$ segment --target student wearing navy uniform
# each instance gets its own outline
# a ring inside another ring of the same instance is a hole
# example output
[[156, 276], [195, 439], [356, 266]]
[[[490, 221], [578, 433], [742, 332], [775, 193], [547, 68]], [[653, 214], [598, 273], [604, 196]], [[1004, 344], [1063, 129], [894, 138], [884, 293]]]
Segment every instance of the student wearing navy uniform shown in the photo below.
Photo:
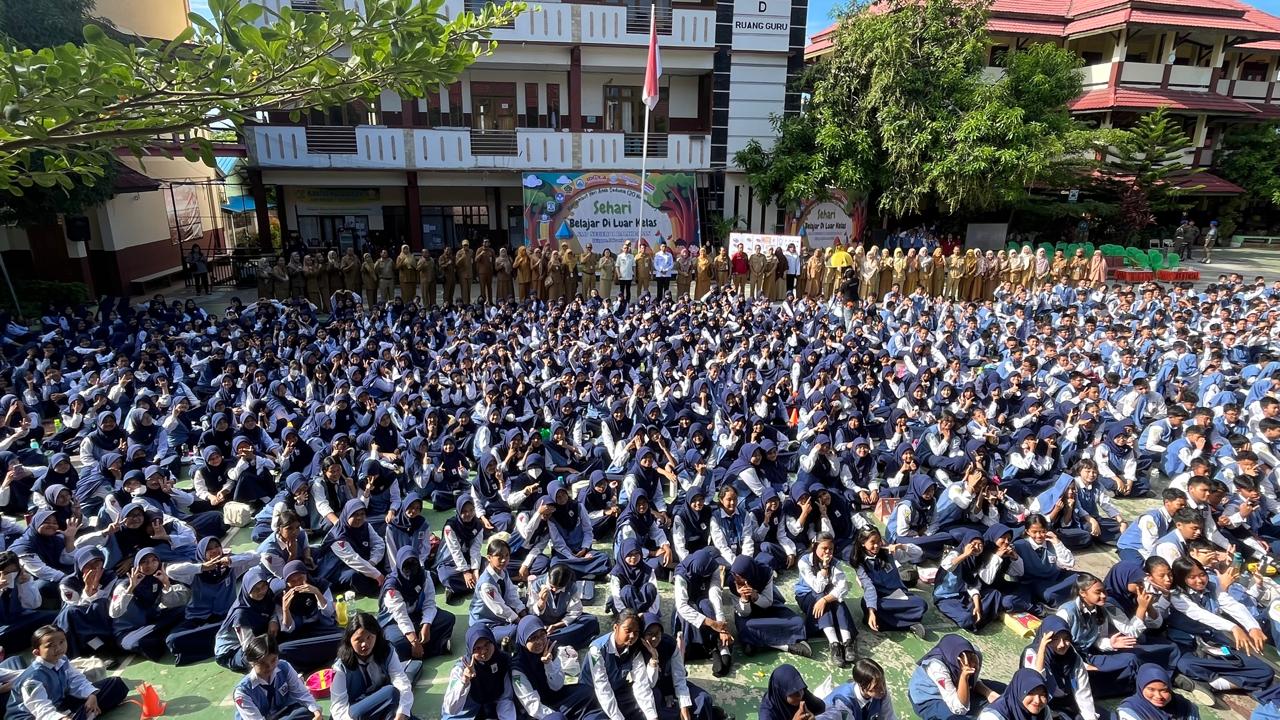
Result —
[[451, 647], [451, 639], [456, 620], [452, 613], [437, 606], [434, 585], [414, 548], [406, 545], [399, 548], [395, 556], [395, 563], [383, 586], [380, 598], [378, 619], [385, 631], [386, 639], [396, 650], [402, 661], [419, 660], [447, 653]]
[[978, 715], [979, 720], [1050, 720], [1051, 716], [1045, 679], [1038, 671], [1023, 668], [1015, 671], [1008, 686], [1001, 696], [984, 708]]
[[[1209, 575], [1198, 560], [1183, 556], [1172, 563], [1173, 591], [1171, 597], [1172, 609], [1168, 621], [1168, 637], [1183, 651], [1178, 670], [1194, 680], [1205, 682], [1216, 691], [1243, 690], [1254, 692], [1266, 689], [1274, 681], [1274, 672], [1269, 665], [1255, 655], [1261, 652], [1266, 641], [1265, 635], [1251, 614], [1223, 588], [1223, 580]], [[1212, 649], [1210, 654], [1199, 651], [1206, 646]], [[1217, 648], [1229, 648], [1229, 652], [1223, 655]], [[1233, 568], [1228, 571], [1233, 577], [1238, 572]]]
[[423, 501], [417, 492], [410, 492], [401, 499], [392, 521], [387, 524], [384, 536], [386, 558], [395, 558], [400, 548], [405, 547], [411, 548], [424, 565], [428, 561], [431, 551], [431, 528], [427, 519], [423, 514]]
[[834, 537], [825, 533], [818, 536], [812, 549], [801, 557], [798, 567], [799, 575], [794, 588], [796, 600], [805, 621], [807, 635], [815, 635], [815, 629], [829, 641], [833, 660], [843, 666], [851, 665], [855, 648], [856, 627], [845, 602], [849, 589], [848, 578], [836, 561]]
[[595, 539], [587, 513], [578, 500], [573, 497], [561, 482], [557, 480], [548, 485], [546, 495], [539, 502], [540, 507], [544, 503], [552, 508], [550, 516], [546, 518], [552, 549], [552, 563], [566, 566], [572, 569], [578, 577], [594, 582], [606, 576], [610, 568], [607, 554], [592, 547]]
[[689, 681], [681, 652], [675, 638], [665, 632], [660, 616], [656, 614], [647, 614], [642, 618], [645, 628], [643, 639], [646, 652], [655, 653], [658, 661], [658, 675], [654, 687], [657, 709], [660, 720], [713, 720], [716, 715], [713, 699], [706, 691]]
[[900, 561], [916, 562], [923, 556], [917, 546], [905, 544], [886, 545], [879, 530], [875, 526], [862, 529], [856, 539], [852, 564], [862, 591], [861, 605], [865, 624], [873, 631], [892, 630], [909, 630], [923, 638], [925, 629], [921, 623], [927, 608], [925, 600], [909, 593], [901, 575]]
[[27, 528], [10, 549], [17, 555], [22, 568], [31, 578], [37, 589], [42, 595], [52, 598], [57, 595], [59, 582], [74, 571], [73, 553], [80, 522], [74, 518], [69, 521], [65, 531], [60, 529], [57, 515], [54, 510], [39, 510], [32, 515]]
[[881, 665], [871, 658], [862, 658], [854, 663], [850, 672], [850, 681], [835, 687], [823, 700], [828, 710], [839, 709], [846, 711], [846, 717], [852, 720], [897, 720], [897, 716], [887, 689], [885, 673]]
[[236, 598], [240, 576], [258, 563], [258, 555], [251, 553], [234, 555], [224, 552], [219, 538], [207, 537], [197, 543], [199, 562], [171, 564], [167, 569], [170, 578], [190, 587], [191, 598], [184, 608], [184, 619], [170, 633], [165, 641], [178, 666], [213, 658], [216, 634]]
[[706, 492], [701, 484], [688, 489], [684, 501], [673, 507], [672, 526], [673, 545], [678, 561], [682, 561], [694, 552], [708, 546], [710, 542], [710, 525], [715, 508], [706, 503]]
[[[1174, 693], [1168, 671], [1159, 665], [1149, 663], [1141, 666], [1138, 671], [1136, 682], [1136, 692], [1120, 703], [1116, 710], [1117, 720], [1199, 720], [1200, 714], [1195, 704]], [[1259, 695], [1258, 700], [1262, 703], [1259, 708], [1265, 707], [1266, 701]], [[1256, 709], [1253, 716], [1255, 720], [1260, 718]]]
[[1145, 627], [1142, 617], [1151, 598], [1138, 606], [1142, 613], [1135, 613], [1135, 617], [1127, 617], [1117, 609], [1106, 605], [1106, 592], [1101, 580], [1089, 573], [1079, 573], [1075, 581], [1076, 597], [1062, 605], [1056, 613], [1067, 625], [1075, 648], [1089, 666], [1089, 678], [1094, 696], [1099, 698], [1120, 697], [1131, 692], [1137, 669], [1141, 663], [1138, 639]]
[[643, 549], [638, 538], [629, 537], [621, 541], [617, 553], [618, 559], [610, 573], [609, 598], [606, 609], [612, 612], [619, 612], [623, 609], [631, 609], [640, 614], [658, 611], [660, 600], [656, 583], [656, 574], [649, 564], [644, 561]]
[[304, 563], [295, 560], [285, 564], [280, 578], [272, 581], [272, 588], [279, 601], [279, 632], [277, 637], [280, 653], [291, 661], [294, 666], [304, 671], [311, 671], [332, 662], [342, 630], [336, 626], [336, 614], [334, 598], [326, 583], [321, 578], [312, 579]]
[[1184, 491], [1174, 488], [1165, 488], [1161, 493], [1161, 506], [1147, 511], [1126, 527], [1116, 542], [1117, 550], [1120, 559], [1140, 562], [1155, 553], [1156, 543], [1173, 528], [1172, 517], [1179, 510], [1186, 506], [1187, 497]]
[[214, 649], [216, 664], [237, 672], [247, 672], [250, 666], [245, 654], [252, 640], [256, 637], [264, 635], [275, 635], [279, 630], [279, 601], [272, 587], [272, 574], [264, 568], [258, 567], [247, 571], [240, 581], [237, 597], [217, 633]]
[[128, 693], [128, 688], [120, 678], [111, 676], [92, 684], [66, 657], [66, 637], [61, 629], [53, 625], [46, 625], [37, 629], [31, 638], [34, 660], [14, 681], [5, 710], [5, 717], [11, 720], [86, 720], [106, 714], [123, 703]]
[[481, 571], [481, 561], [484, 527], [477, 517], [474, 503], [469, 495], [461, 495], [455, 503], [455, 514], [445, 522], [443, 532], [443, 548], [437, 553], [436, 570], [439, 581], [446, 588], [446, 601], [452, 604], [473, 591]]
[[167, 649], [165, 642], [167, 633], [182, 621], [185, 607], [190, 598], [184, 587], [170, 580], [156, 552], [148, 547], [137, 552], [132, 569], [127, 576], [117, 579], [112, 590], [109, 612], [114, 621], [114, 630], [123, 649], [140, 653], [154, 662], [163, 656]]
[[1024, 522], [1025, 534], [1014, 543], [1014, 548], [1022, 562], [1022, 573], [1019, 577], [1026, 587], [1033, 602], [1056, 607], [1068, 601], [1075, 594], [1074, 573], [1066, 569], [1075, 565], [1075, 558], [1050, 530], [1047, 519], [1042, 515], [1031, 513]]
[[724, 564], [719, 552], [713, 547], [707, 547], [693, 553], [677, 566], [673, 582], [675, 607], [672, 622], [676, 632], [684, 637], [686, 659], [712, 658], [712, 672], [717, 678], [726, 675], [732, 666], [731, 648], [734, 641], [728, 621], [729, 613], [723, 596]]
[[583, 611], [582, 594], [574, 572], [568, 566], [553, 564], [549, 572], [530, 581], [528, 595], [528, 611], [543, 622], [549, 634], [549, 640], [565, 647], [582, 647], [600, 634], [599, 620], [594, 615]]
[[1006, 686], [981, 678], [982, 657], [978, 650], [967, 640], [957, 635], [949, 634], [942, 637], [937, 644], [921, 658], [909, 681], [908, 697], [917, 716], [923, 720], [954, 720], [965, 717], [975, 718], [983, 706], [997, 699]]
[[518, 720], [515, 696], [511, 680], [511, 661], [507, 654], [500, 651], [497, 640], [487, 625], [473, 624], [466, 633], [466, 652], [455, 664], [450, 673], [442, 704], [442, 720]]
[[112, 587], [115, 579], [115, 574], [106, 568], [106, 553], [101, 547], [88, 545], [77, 549], [74, 557], [76, 572], [64, 578], [60, 585], [62, 608], [53, 622], [67, 633], [68, 656], [76, 657], [95, 652], [100, 653], [106, 648], [112, 650], [119, 648], [109, 610]]
[[325, 538], [317, 571], [318, 576], [339, 590], [351, 589], [365, 597], [376, 597], [384, 576], [380, 568], [385, 556], [385, 544], [372, 525], [366, 505], [362, 500], [354, 499], [347, 502], [334, 527]]
[[933, 595], [935, 605], [939, 611], [962, 628], [968, 630], [978, 630], [997, 619], [1010, 603], [1010, 598], [984, 580], [982, 573], [986, 548], [984, 540], [976, 531], [966, 528], [952, 530], [956, 546], [943, 557]]
[[489, 628], [500, 641], [515, 635], [517, 621], [527, 613], [527, 608], [520, 598], [516, 582], [509, 577], [508, 568], [511, 556], [509, 547], [505, 541], [495, 538], [490, 540], [486, 551], [487, 561], [478, 581], [470, 603], [469, 622], [470, 626], [481, 625]]
[[776, 589], [772, 568], [746, 556], [739, 556], [726, 573], [726, 583], [731, 593], [738, 632], [736, 638], [749, 654], [758, 648], [771, 647], [804, 657], [812, 657], [812, 651], [806, 640], [806, 621], [787, 606], [780, 592]]
[[233, 691], [233, 699], [236, 709], [235, 720], [322, 720], [323, 714], [304, 683], [303, 679], [288, 661], [281, 658], [275, 640], [266, 634], [254, 638], [247, 644], [244, 655], [250, 669]]
[[916, 474], [911, 477], [908, 489], [887, 522], [887, 535], [890, 542], [895, 544], [906, 543], [919, 546], [926, 558], [941, 557], [943, 547], [952, 541], [948, 533], [933, 532], [932, 529], [938, 485], [932, 478], [921, 474]]
[[258, 547], [256, 551], [263, 565], [279, 578], [285, 564], [294, 560], [302, 561], [309, 569], [316, 569], [313, 553], [302, 527], [299, 517], [292, 510], [282, 510], [274, 519], [275, 526], [273, 531]]
[[1062, 618], [1052, 615], [1045, 618], [1030, 643], [1023, 651], [1022, 666], [1043, 675], [1048, 704], [1055, 717], [1076, 718], [1083, 720], [1097, 720], [1098, 716], [1085, 662], [1072, 643], [1070, 629]]
[[827, 709], [825, 703], [810, 692], [804, 679], [793, 665], [783, 664], [774, 669], [770, 676], [767, 687], [760, 703], [757, 720], [810, 720]]
[[643, 622], [638, 614], [630, 610], [625, 610], [620, 613], [612, 630], [590, 643], [580, 676], [592, 684], [598, 704], [610, 720], [658, 720], [655, 687], [659, 674], [659, 663], [656, 653], [646, 653], [641, 648], [643, 641]]
[[384, 636], [376, 618], [368, 613], [356, 613], [349, 621], [338, 650], [331, 687], [331, 720], [409, 720], [413, 703], [413, 684], [421, 673], [421, 660], [402, 660]]
[[522, 718], [541, 720], [552, 718], [567, 720], [605, 720], [606, 716], [599, 708], [591, 684], [580, 681], [572, 684], [566, 681], [556, 644], [549, 639], [546, 626], [536, 616], [525, 616], [518, 625], [512, 656], [512, 684], [517, 703], [517, 714]]

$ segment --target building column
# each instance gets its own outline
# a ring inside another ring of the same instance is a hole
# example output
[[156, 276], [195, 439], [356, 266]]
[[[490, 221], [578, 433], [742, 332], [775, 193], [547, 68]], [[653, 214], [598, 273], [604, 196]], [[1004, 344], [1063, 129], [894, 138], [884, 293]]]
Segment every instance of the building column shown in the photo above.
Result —
[[569, 128], [572, 133], [582, 133], [582, 110], [581, 87], [582, 82], [581, 51], [580, 46], [574, 46], [570, 52], [570, 65], [568, 82], [569, 118]]
[[1126, 59], [1127, 53], [1127, 28], [1122, 28], [1119, 32], [1117, 39], [1114, 46], [1111, 61], [1113, 62], [1122, 62]]
[[[255, 204], [255, 213], [258, 226], [260, 249], [266, 252], [274, 251], [270, 230], [270, 221], [266, 189], [263, 181], [261, 169], [255, 168], [249, 168], [248, 175], [252, 194]], [[282, 244], [285, 239], [282, 235]]]
[[290, 235], [290, 226], [288, 222], [288, 218], [287, 207], [285, 201], [285, 189], [283, 185], [277, 185], [275, 188], [275, 195], [277, 199], [276, 212], [276, 216], [280, 226], [280, 232], [283, 243]]
[[424, 241], [422, 232], [421, 211], [419, 191], [418, 176], [416, 171], [408, 171], [407, 176], [407, 182], [405, 190], [407, 213], [408, 234], [407, 241], [413, 251], [424, 249]]

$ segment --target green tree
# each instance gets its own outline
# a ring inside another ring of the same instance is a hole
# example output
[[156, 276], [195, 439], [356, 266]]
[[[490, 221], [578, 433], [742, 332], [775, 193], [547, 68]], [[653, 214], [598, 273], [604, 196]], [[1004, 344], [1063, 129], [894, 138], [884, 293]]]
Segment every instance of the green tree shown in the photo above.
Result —
[[1133, 127], [1117, 138], [1108, 153], [1106, 167], [1107, 174], [1123, 185], [1132, 184], [1134, 189], [1146, 196], [1147, 206], [1154, 212], [1184, 209], [1190, 205], [1184, 198], [1186, 191], [1194, 188], [1194, 176], [1203, 170], [1190, 167], [1185, 160], [1186, 155], [1192, 148], [1192, 143], [1179, 122], [1169, 115], [1167, 108], [1162, 107], [1141, 117]]
[[50, 47], [67, 43], [80, 44], [83, 38], [82, 29], [95, 7], [95, 0], [3, 0], [0, 4], [0, 44], [20, 48], [34, 48]]
[[831, 172], [826, 158], [817, 144], [817, 125], [815, 116], [811, 114], [788, 116], [775, 116], [772, 121], [776, 136], [773, 146], [767, 150], [758, 140], [752, 139], [744, 149], [735, 154], [735, 162], [746, 172], [748, 181], [756, 194], [768, 202], [776, 203], [788, 209], [794, 209], [810, 198], [822, 198], [827, 190]]
[[[223, 123], [239, 125], [265, 109], [331, 107], [356, 99], [372, 99], [387, 89], [413, 98], [455, 79], [462, 70], [494, 49], [489, 31], [512, 20], [527, 7], [521, 2], [487, 6], [481, 14], [461, 13], [449, 20], [443, 16], [443, 0], [362, 0], [363, 11], [348, 10], [333, 0], [322, 0], [323, 12], [298, 12], [286, 6], [278, 14], [242, 0], [209, 0], [211, 18], [190, 14], [191, 27], [172, 41], [116, 40], [94, 24], [84, 26], [84, 45], [65, 44], [49, 48], [0, 51], [0, 65], [7, 76], [0, 89], [0, 192], [18, 193], [31, 186], [70, 188], [74, 177], [99, 177], [115, 149], [125, 147], [140, 155], [153, 137]], [[196, 137], [185, 155], [213, 165], [212, 144]]]
[[1215, 158], [1215, 167], [1222, 176], [1244, 188], [1248, 201], [1265, 203], [1280, 207], [1280, 124], [1267, 123], [1254, 125], [1238, 125], [1230, 128], [1226, 133], [1221, 144], [1222, 150]]

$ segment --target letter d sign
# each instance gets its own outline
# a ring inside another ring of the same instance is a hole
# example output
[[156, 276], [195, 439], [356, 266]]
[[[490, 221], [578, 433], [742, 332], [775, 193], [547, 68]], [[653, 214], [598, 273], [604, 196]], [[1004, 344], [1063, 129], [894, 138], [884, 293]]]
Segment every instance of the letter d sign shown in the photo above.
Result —
[[758, 12], [762, 14], [767, 12], [767, 4], [764, 0], [760, 0], [758, 4]]

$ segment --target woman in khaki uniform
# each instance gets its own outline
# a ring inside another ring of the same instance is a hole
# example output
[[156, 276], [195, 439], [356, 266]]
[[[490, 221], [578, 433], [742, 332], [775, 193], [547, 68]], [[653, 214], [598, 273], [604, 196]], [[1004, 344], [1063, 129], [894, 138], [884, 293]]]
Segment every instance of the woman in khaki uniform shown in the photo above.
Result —
[[309, 254], [304, 257], [302, 265], [302, 274], [304, 278], [306, 299], [318, 308], [324, 306], [320, 296], [319, 276], [321, 271], [317, 266], [315, 261], [313, 255]]
[[271, 268], [271, 297], [280, 300], [289, 298], [290, 282], [288, 269], [284, 257], [278, 257]]
[[1021, 262], [1019, 283], [1021, 287], [1028, 289], [1032, 286], [1035, 273], [1035, 258], [1029, 246], [1024, 246], [1020, 255]]
[[560, 260], [563, 267], [562, 275], [563, 293], [566, 298], [573, 298], [577, 292], [578, 282], [578, 266], [577, 256], [572, 250], [568, 242], [562, 242], [560, 249]]
[[453, 259], [454, 281], [460, 291], [462, 305], [467, 305], [471, 303], [473, 276], [473, 257], [469, 242], [464, 240], [455, 254]]
[[816, 300], [821, 300], [821, 287], [824, 270], [822, 262], [822, 254], [820, 249], [811, 249], [803, 267], [803, 285], [805, 295]]
[[512, 265], [514, 273], [518, 300], [524, 300], [530, 298], [530, 285], [532, 281], [532, 261], [528, 247], [522, 246], [517, 249]]
[[330, 294], [335, 293], [339, 290], [344, 289], [348, 289], [345, 284], [339, 256], [337, 251], [329, 251], [327, 258], [327, 263], [329, 290]]
[[377, 268], [373, 257], [371, 253], [365, 252], [362, 261], [360, 268], [361, 278], [362, 297], [367, 308], [371, 308], [376, 303], [377, 273]]
[[675, 261], [676, 277], [676, 298], [680, 299], [688, 296], [694, 273], [696, 269], [696, 261], [689, 247], [685, 246], [681, 250]]
[[453, 305], [456, 275], [452, 250], [446, 246], [438, 259], [436, 266], [437, 282], [441, 285], [443, 292], [443, 302], [445, 306]]
[[635, 283], [634, 296], [638, 297], [649, 292], [653, 271], [653, 255], [645, 243], [640, 243], [635, 256]]
[[543, 284], [547, 289], [547, 300], [553, 303], [564, 298], [564, 279], [565, 269], [560, 254], [554, 251], [549, 254], [547, 265], [547, 274]]
[[350, 290], [355, 293], [361, 293], [361, 282], [360, 261], [353, 248], [348, 248], [342, 257], [340, 263], [344, 288]]
[[931, 295], [932, 290], [933, 257], [929, 252], [922, 250], [919, 254], [919, 274], [918, 276], [919, 286], [923, 289], [926, 296]]
[[288, 265], [289, 293], [289, 299], [306, 297], [306, 279], [304, 271], [304, 265], [302, 256], [297, 251], [291, 254]]
[[834, 254], [834, 248], [830, 247], [824, 249], [822, 256], [823, 271], [822, 282], [822, 298], [829, 299], [833, 294], [837, 277], [839, 273], [839, 269], [833, 267], [831, 262]]
[[759, 291], [757, 296], [770, 300], [774, 300], [775, 284], [775, 280], [777, 272], [777, 260], [773, 252], [766, 252], [764, 255], [764, 262], [760, 277], [760, 284]]
[[715, 263], [707, 248], [704, 246], [699, 248], [695, 264], [695, 274], [693, 294], [694, 299], [700, 299], [709, 291], [715, 274]]
[[416, 268], [418, 272], [418, 283], [419, 293], [424, 307], [434, 306], [436, 301], [436, 270], [434, 260], [428, 251], [424, 250], [419, 254], [416, 263]]
[[598, 261], [597, 266], [598, 280], [599, 282], [597, 290], [599, 295], [602, 299], [608, 300], [611, 296], [616, 275], [616, 256], [611, 250], [605, 249]]
[[533, 298], [538, 299], [546, 299], [547, 295], [547, 289], [545, 285], [547, 264], [546, 250], [541, 247], [532, 251], [530, 267], [531, 275], [530, 289]]
[[728, 288], [730, 281], [731, 267], [729, 255], [726, 248], [720, 248], [714, 260], [714, 282], [721, 288]]
[[947, 273], [947, 262], [941, 248], [935, 248], [932, 254], [932, 267], [929, 282], [930, 295], [934, 297], [942, 297], [944, 293], [945, 282]]
[[944, 296], [948, 299], [953, 301], [957, 299], [964, 271], [964, 258], [959, 248], [956, 248], [947, 259], [947, 275], [944, 290]]
[[1053, 283], [1066, 283], [1069, 278], [1069, 263], [1062, 250], [1056, 250], [1051, 265], [1051, 269], [1050, 273]]
[[988, 249], [984, 257], [985, 263], [985, 270], [983, 278], [983, 286], [981, 300], [989, 300], [994, 298], [995, 289], [1000, 284], [999, 263], [996, 253]]
[[919, 285], [920, 270], [919, 257], [915, 248], [910, 248], [906, 255], [906, 264], [905, 281], [902, 287], [902, 293], [905, 295], [911, 295]]
[[259, 301], [265, 300], [271, 297], [273, 283], [271, 266], [267, 258], [261, 258], [254, 262], [254, 267], [257, 295]]
[[880, 248], [872, 247], [866, 251], [859, 271], [861, 275], [861, 290], [862, 298], [877, 302], [882, 298], [879, 285], [881, 257]]
[[895, 248], [890, 261], [890, 277], [888, 286], [884, 288], [886, 291], [891, 290], [895, 285], [901, 293], [905, 286], [906, 278], [907, 262], [905, 252], [900, 248]]
[[416, 260], [411, 253], [408, 244], [403, 244], [395, 260], [395, 266], [400, 292], [400, 296], [403, 303], [409, 303], [416, 296], [418, 277]]
[[494, 263], [496, 283], [496, 300], [503, 303], [514, 296], [513, 273], [513, 261], [506, 248], [501, 248]]
[[1079, 287], [1082, 283], [1088, 273], [1088, 262], [1085, 256], [1083, 248], [1078, 248], [1070, 262], [1069, 271], [1070, 284], [1074, 287]]

